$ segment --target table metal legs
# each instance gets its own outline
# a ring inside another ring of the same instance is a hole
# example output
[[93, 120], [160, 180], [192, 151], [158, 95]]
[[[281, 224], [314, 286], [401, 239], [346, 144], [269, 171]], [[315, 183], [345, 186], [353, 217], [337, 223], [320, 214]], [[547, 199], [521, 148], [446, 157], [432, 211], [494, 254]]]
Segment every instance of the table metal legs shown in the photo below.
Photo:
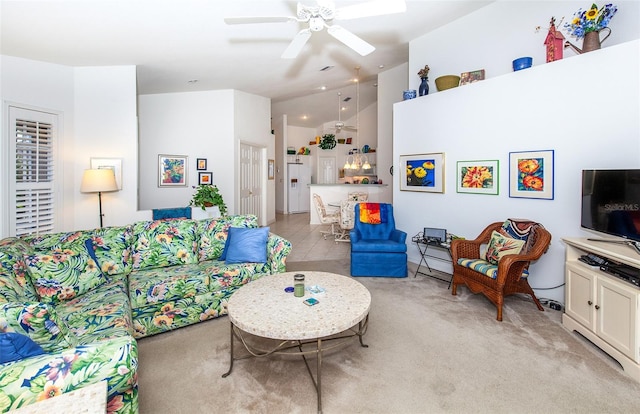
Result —
[[[273, 354], [286, 354], [301, 355], [311, 378], [317, 394], [317, 409], [319, 414], [322, 413], [322, 394], [321, 390], [322, 364], [322, 355], [323, 351], [329, 350], [345, 344], [347, 339], [358, 336], [361, 347], [367, 348], [369, 346], [363, 343], [363, 337], [367, 332], [369, 316], [367, 315], [357, 326], [337, 335], [324, 338], [318, 338], [313, 340], [297, 341], [286, 340], [280, 341], [271, 350], [261, 350], [249, 344], [247, 340], [243, 335], [243, 331], [230, 322], [230, 361], [229, 370], [221, 376], [225, 378], [230, 375], [234, 365], [234, 361], [254, 357], [264, 357]], [[236, 357], [234, 351], [234, 338], [238, 338], [243, 345], [248, 354], [240, 357]], [[316, 354], [316, 375], [314, 376], [306, 356]], [[303, 347], [315, 343], [315, 348], [305, 350]], [[325, 345], [334, 342], [334, 345]]]

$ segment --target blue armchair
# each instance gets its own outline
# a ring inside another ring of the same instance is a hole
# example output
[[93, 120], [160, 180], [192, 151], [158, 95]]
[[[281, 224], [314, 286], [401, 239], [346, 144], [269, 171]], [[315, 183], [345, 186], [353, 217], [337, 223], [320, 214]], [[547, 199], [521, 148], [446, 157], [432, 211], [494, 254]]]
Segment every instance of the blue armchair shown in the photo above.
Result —
[[[360, 203], [355, 205], [355, 213], [354, 228], [350, 231], [351, 251], [351, 276], [407, 277], [406, 232], [396, 229], [393, 213], [393, 208], [391, 204], [377, 203]], [[361, 208], [367, 209], [367, 213], [373, 212], [375, 213], [361, 215]], [[362, 222], [363, 216], [366, 222]], [[376, 215], [379, 210], [379, 217]]]

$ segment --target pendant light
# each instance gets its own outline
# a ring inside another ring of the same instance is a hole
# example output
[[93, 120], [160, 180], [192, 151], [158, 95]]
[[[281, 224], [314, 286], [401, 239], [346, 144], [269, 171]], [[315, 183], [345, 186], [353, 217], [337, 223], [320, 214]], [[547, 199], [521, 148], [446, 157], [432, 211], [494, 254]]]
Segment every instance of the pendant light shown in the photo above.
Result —
[[356, 72], [356, 76], [354, 80], [356, 84], [356, 144], [357, 150], [356, 154], [349, 155], [346, 160], [345, 164], [343, 168], [346, 170], [350, 170], [371, 169], [367, 156], [360, 153], [359, 138], [359, 128], [360, 130], [359, 121], [359, 83], [360, 85], [359, 73], [360, 67], [358, 66], [355, 68]]

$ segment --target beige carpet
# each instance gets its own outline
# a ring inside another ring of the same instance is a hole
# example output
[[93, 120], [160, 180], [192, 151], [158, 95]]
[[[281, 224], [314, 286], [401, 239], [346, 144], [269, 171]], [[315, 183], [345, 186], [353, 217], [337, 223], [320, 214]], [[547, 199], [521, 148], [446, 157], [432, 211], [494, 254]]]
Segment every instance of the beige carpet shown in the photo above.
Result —
[[[373, 294], [369, 330], [363, 340], [370, 346], [362, 349], [356, 339], [344, 348], [330, 353], [323, 358], [323, 403], [324, 413], [615, 413], [640, 413], [640, 385], [625, 375], [616, 363], [576, 334], [566, 331], [560, 324], [560, 312], [549, 310], [540, 313], [532, 302], [518, 296], [506, 299], [503, 323], [495, 321], [495, 307], [482, 297], [461, 288], [457, 297], [452, 297], [445, 283], [426, 277], [404, 279], [358, 278]], [[222, 379], [229, 366], [229, 318], [221, 318], [139, 340], [139, 387], [140, 413], [312, 413], [316, 411], [316, 393], [301, 358], [277, 357], [237, 361], [230, 376]], [[288, 271], [322, 269], [348, 275], [348, 261], [288, 263]]]

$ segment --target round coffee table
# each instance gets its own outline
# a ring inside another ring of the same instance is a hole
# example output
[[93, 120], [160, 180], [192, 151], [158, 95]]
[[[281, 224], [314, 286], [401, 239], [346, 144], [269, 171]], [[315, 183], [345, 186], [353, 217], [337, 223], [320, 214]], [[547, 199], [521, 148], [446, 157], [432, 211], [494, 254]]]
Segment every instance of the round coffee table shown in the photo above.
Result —
[[[227, 307], [230, 324], [230, 367], [224, 378], [231, 373], [234, 361], [251, 357], [261, 357], [273, 354], [296, 354], [302, 356], [316, 388], [318, 404], [318, 412], [321, 412], [321, 365], [323, 352], [345, 343], [348, 338], [358, 337], [361, 345], [367, 347], [362, 340], [368, 325], [368, 317], [371, 301], [371, 294], [361, 283], [347, 276], [315, 271], [302, 271], [277, 274], [263, 277], [240, 288], [229, 299]], [[285, 292], [285, 288], [293, 285], [293, 276], [298, 273], [304, 274], [306, 290], [304, 297], [296, 297], [291, 293]], [[251, 346], [250, 341], [245, 333], [278, 341], [273, 349], [266, 351]], [[238, 338], [249, 354], [241, 357], [234, 357], [234, 338]], [[305, 357], [314, 353], [317, 357], [317, 369], [315, 379]], [[315, 298], [320, 302], [312, 307], [304, 304], [304, 300], [311, 297]], [[325, 291], [317, 294], [310, 293], [308, 288], [315, 285], [320, 286]], [[310, 348], [306, 344], [316, 344]]]

